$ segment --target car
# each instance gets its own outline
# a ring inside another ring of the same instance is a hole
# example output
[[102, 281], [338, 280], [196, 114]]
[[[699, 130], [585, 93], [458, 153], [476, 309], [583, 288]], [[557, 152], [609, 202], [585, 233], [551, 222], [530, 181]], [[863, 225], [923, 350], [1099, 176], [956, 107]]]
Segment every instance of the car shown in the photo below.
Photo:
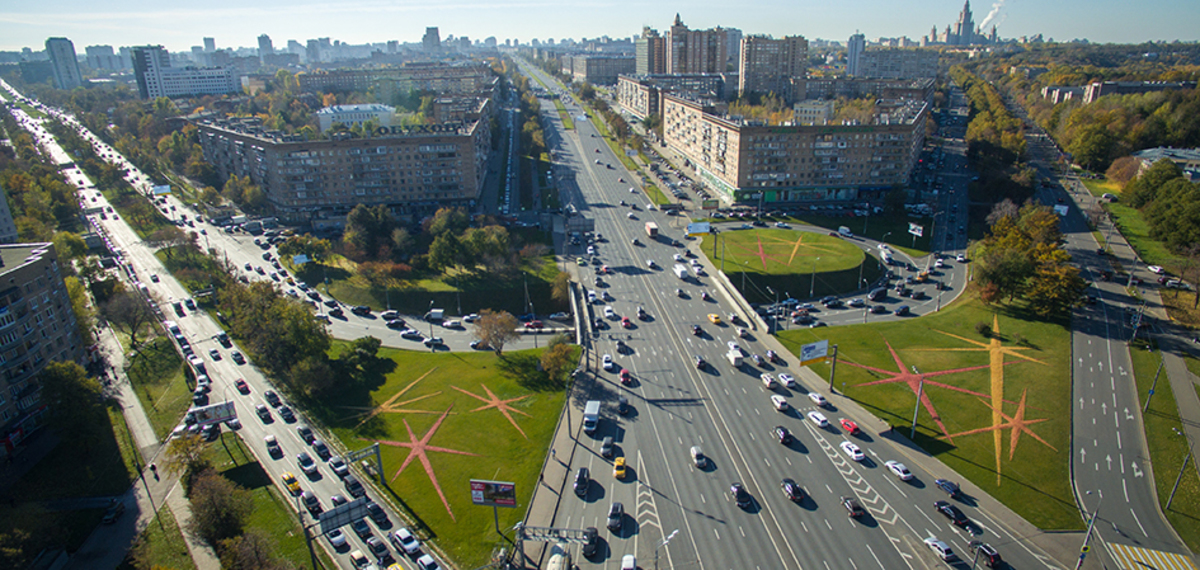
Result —
[[317, 466], [313, 458], [306, 452], [297, 453], [297, 463], [303, 472], [309, 475], [314, 475], [317, 471]]
[[303, 491], [301, 495], [301, 501], [309, 512], [311, 514], [315, 517], [323, 512], [323, 508], [315, 494], [309, 491]]
[[349, 470], [348, 466], [342, 458], [338, 457], [332, 457], [327, 463], [334, 474], [340, 478], [344, 478], [349, 474]]
[[273, 420], [270, 410], [267, 406], [262, 404], [259, 404], [255, 406], [256, 413], [260, 418], [263, 423], [271, 423]]
[[158, 283], [161, 281], [160, 280], [157, 274], [151, 274], [150, 279], [153, 283]]
[[289, 492], [293, 495], [299, 495], [302, 491], [299, 482], [295, 476], [295, 475], [290, 472], [284, 472], [281, 476], [282, 481]]
[[388, 534], [388, 539], [397, 550], [404, 552], [409, 555], [413, 555], [420, 552], [420, 542], [406, 527], [402, 527], [394, 532]]
[[415, 561], [419, 570], [440, 570], [440, 567], [434, 558], [429, 554], [424, 554]]
[[347, 545], [347, 540], [345, 534], [339, 529], [333, 529], [326, 535], [331, 545], [335, 550], [339, 550], [343, 548]]
[[957, 262], [963, 263], [967, 262], [967, 257], [963, 254], [957, 254], [955, 258]]
[[440, 337], [429, 337], [422, 341], [425, 347], [435, 347], [444, 345], [444, 340]]
[[216, 349], [211, 349], [209, 353], [210, 357], [215, 361], [220, 361], [221, 357], [220, 352]]
[[696, 336], [702, 336], [703, 332], [702, 328], [698, 325], [691, 325], [691, 330], [693, 335]]
[[311, 445], [316, 439], [311, 427], [305, 425], [301, 425], [296, 427], [296, 431], [297, 433], [305, 443]]
[[390, 551], [384, 542], [377, 537], [373, 536], [367, 538], [364, 542], [373, 555], [381, 566], [394, 561]]
[[[709, 322], [715, 325], [719, 325], [722, 324], [721, 318], [719, 315], [714, 313], [715, 314], [707, 314], [707, 318]], [[707, 295], [706, 293], [703, 295]]]
[[351, 522], [351, 527], [358, 537], [365, 539], [366, 537], [373, 536], [373, 533], [370, 527], [364, 518], [359, 518]]
[[901, 305], [895, 309], [894, 314], [897, 316], [905, 316], [910, 314], [910, 307], [907, 305]]
[[785, 373], [778, 373], [778, 379], [780, 383], [789, 388], [793, 388], [797, 386], [797, 383], [795, 379], [791, 374]]
[[954, 525], [964, 528], [970, 524], [969, 520], [963, 512], [956, 506], [944, 500], [939, 500], [934, 503], [934, 509], [950, 520]]
[[743, 508], [747, 508], [751, 506], [751, 497], [740, 482], [733, 482], [730, 487], [730, 495], [738, 507]]
[[950, 561], [958, 560], [957, 556], [947, 544], [933, 536], [931, 536], [923, 540], [925, 545], [933, 551], [941, 560], [949, 562]]
[[807, 395], [812, 402], [819, 407], [827, 407], [828, 402], [824, 396], [816, 392], [809, 392]]
[[750, 357], [756, 366], [760, 366], [760, 367], [764, 365], [764, 359], [757, 354], [751, 353]]
[[387, 514], [377, 503], [368, 499], [365, 505], [369, 515], [376, 524], [382, 528], [391, 526], [391, 524]]
[[861, 298], [854, 298], [847, 303], [851, 307], [860, 308], [865, 306], [865, 300]]
[[108, 507], [105, 511], [102, 518], [102, 525], [114, 524], [126, 510], [125, 504], [116, 499], [112, 499]]
[[276, 392], [272, 390], [268, 390], [264, 393], [264, 397], [270, 406], [275, 407], [282, 405], [282, 401]]
[[247, 395], [251, 392], [247, 382], [243, 379], [240, 378], [235, 381], [235, 387], [240, 394]]
[[609, 354], [605, 354], [602, 358], [602, 365], [605, 371], [612, 371], [615, 367], [612, 356]]
[[239, 430], [243, 427], [240, 421], [237, 417], [233, 417], [223, 423], [231, 430]]
[[861, 449], [855, 444], [849, 441], [843, 441], [840, 445], [841, 450], [854, 461], [859, 462], [865, 460], [865, 456]]
[[188, 298], [184, 300], [185, 306], [190, 310], [194, 311], [198, 309], [193, 299]]
[[625, 457], [621, 456], [614, 459], [613, 474], [614, 478], [619, 479], [624, 479], [626, 472], [626, 462]]
[[580, 467], [577, 472], [573, 482], [573, 489], [576, 495], [581, 497], [586, 496], [590, 483], [590, 473], [587, 467]]
[[279, 413], [286, 423], [293, 423], [296, 421], [296, 417], [293, 411], [289, 406], [283, 405], [278, 408]]
[[904, 464], [894, 460], [885, 461], [885, 467], [903, 481], [908, 481], [912, 479], [913, 475]]
[[608, 319], [612, 319], [616, 318], [615, 312], [611, 306], [606, 306], [604, 309], [604, 317]]
[[841, 418], [839, 422], [843, 429], [844, 429], [852, 435], [856, 435], [860, 433], [860, 429], [856, 423], [852, 421], [845, 418]]
[[855, 499], [850, 497], [842, 496], [840, 498], [840, 502], [847, 511], [848, 516], [852, 518], [857, 518], [862, 516], [866, 513], [860, 503]]
[[532, 320], [524, 324], [524, 327], [528, 329], [540, 329], [544, 328], [544, 323], [539, 320]]
[[612, 502], [606, 516], [606, 527], [611, 531], [619, 531], [623, 525], [624, 509], [622, 502]]
[[934, 482], [937, 487], [946, 493], [952, 498], [957, 498], [961, 493], [960, 486], [956, 483], [946, 479], [939, 478]]
[[829, 423], [827, 419], [824, 415], [817, 411], [811, 411], [807, 413], [807, 417], [819, 427], [828, 427]]
[[647, 267], [651, 269], [653, 269], [657, 268], [657, 263], [653, 260], [646, 260]]
[[785, 445], [789, 444], [793, 441], [793, 437], [789, 431], [784, 426], [774, 426], [773, 433], [780, 442], [780, 443]]
[[1002, 566], [1003, 562], [1001, 556], [995, 548], [981, 541], [976, 540], [968, 543], [968, 547], [974, 554], [973, 559], [982, 559], [985, 565], [991, 568], [998, 568]]
[[619, 374], [619, 379], [622, 384], [627, 386], [631, 384], [632, 382], [631, 372], [626, 369], [622, 369]]
[[643, 307], [639, 306], [636, 310], [636, 315], [638, 319], [643, 320], [648, 319], [648, 315]]
[[773, 363], [778, 363], [782, 361], [775, 351], [768, 349], [765, 354], [767, 359], [768, 360]]
[[633, 325], [629, 317], [622, 317], [621, 322], [621, 326], [626, 329], [631, 329]]
[[1163, 267], [1155, 265], [1151, 265], [1146, 268], [1150, 271], [1155, 274], [1161, 275], [1165, 273], [1165, 271]]
[[418, 340], [423, 338], [423, 334], [418, 330], [409, 328], [401, 332], [400, 336], [405, 339]]
[[800, 485], [790, 478], [783, 478], [780, 485], [782, 491], [791, 501], [803, 501], [805, 495], [804, 491]]
[[605, 458], [612, 457], [614, 454], [614, 441], [612, 436], [606, 436], [602, 441], [600, 452], [601, 456]]
[[784, 397], [777, 394], [775, 394], [770, 397], [771, 401], [776, 410], [782, 412], [786, 412], [790, 407]]
[[311, 444], [314, 451], [322, 461], [326, 461], [330, 458], [332, 454], [327, 444], [320, 440], [314, 440]]

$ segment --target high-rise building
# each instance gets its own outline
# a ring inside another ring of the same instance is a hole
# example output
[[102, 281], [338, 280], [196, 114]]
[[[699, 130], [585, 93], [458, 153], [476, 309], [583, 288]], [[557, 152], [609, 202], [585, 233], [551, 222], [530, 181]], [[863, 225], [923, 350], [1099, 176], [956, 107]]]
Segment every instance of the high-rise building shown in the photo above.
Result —
[[666, 73], [683, 73], [687, 74], [702, 73], [722, 73], [726, 71], [727, 51], [726, 31], [720, 28], [707, 30], [689, 30], [677, 13], [674, 23], [666, 34]]
[[1, 185], [0, 187], [0, 244], [10, 244], [18, 242], [18, 232], [7, 201], [7, 193]]
[[914, 79], [937, 78], [938, 69], [939, 53], [933, 50], [913, 49], [873, 49], [864, 51], [858, 58], [857, 76], [873, 78], [902, 79]]
[[287, 47], [287, 51], [292, 54], [299, 56], [304, 55], [304, 46], [295, 40], [288, 40]]
[[215, 43], [215, 39], [210, 37], [203, 38], [204, 47], [204, 51], [210, 53], [216, 51]]
[[100, 45], [96, 46], [87, 46], [85, 49], [87, 66], [93, 69], [100, 70], [118, 70], [125, 69], [124, 61], [114, 50], [112, 46], [106, 45]]
[[655, 30], [648, 27], [644, 27], [641, 35], [635, 38], [635, 56], [636, 60], [635, 71], [637, 75], [661, 74], [666, 72], [666, 46], [665, 39]]
[[274, 54], [274, 48], [271, 40], [267, 34], [262, 34], [257, 38], [258, 46], [258, 54], [260, 58]]
[[322, 61], [321, 54], [321, 49], [319, 40], [311, 39], [307, 41], [305, 55], [307, 63], [317, 63]]
[[83, 80], [79, 68], [75, 50], [72, 42], [66, 38], [48, 38], [45, 43], [45, 47], [53, 67], [53, 74], [55, 86], [60, 89], [69, 90], [83, 86]]
[[140, 46], [133, 48], [133, 66], [140, 96], [146, 99], [206, 94], [222, 94], [240, 91], [240, 85], [231, 68], [223, 67], [172, 67], [169, 53], [161, 46]]
[[743, 97], [750, 93], [768, 94], [773, 93], [781, 97], [788, 103], [798, 99], [794, 92], [793, 82], [796, 78], [803, 80], [807, 68], [808, 42], [803, 36], [793, 36], [777, 39], [761, 35], [751, 35], [743, 38], [740, 47], [739, 69], [739, 95]]
[[427, 27], [424, 35], [422, 39], [422, 46], [425, 51], [435, 52], [440, 50], [440, 37], [438, 27]]
[[739, 72], [740, 67], [740, 51], [741, 41], [744, 36], [743, 32], [739, 29], [733, 28], [723, 28], [725, 32], [727, 41], [727, 51], [728, 59], [727, 63], [731, 65], [734, 73]]
[[5, 284], [0, 293], [0, 376], [5, 377], [7, 389], [0, 399], [0, 455], [10, 456], [20, 441], [43, 426], [48, 406], [41, 398], [41, 388], [35, 377], [51, 362], [74, 362], [85, 365], [86, 353], [53, 245], [49, 243], [27, 243], [0, 246], [0, 280]]
[[862, 54], [865, 50], [865, 36], [859, 32], [849, 37], [847, 44], [847, 73], [853, 76], [860, 75], [860, 59]]

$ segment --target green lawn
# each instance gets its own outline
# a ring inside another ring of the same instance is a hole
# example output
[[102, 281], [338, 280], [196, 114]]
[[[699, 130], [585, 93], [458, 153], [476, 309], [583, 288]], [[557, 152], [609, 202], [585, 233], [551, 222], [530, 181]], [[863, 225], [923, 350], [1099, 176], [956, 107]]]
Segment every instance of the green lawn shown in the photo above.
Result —
[[[490, 509], [472, 505], [468, 491], [469, 478], [516, 482], [519, 508], [500, 510], [500, 529], [507, 529], [520, 520], [528, 505], [564, 402], [564, 383], [552, 381], [536, 369], [540, 351], [506, 352], [502, 359], [491, 353], [432, 353], [383, 349], [379, 356], [388, 359], [382, 373], [367, 386], [351, 386], [319, 401], [307, 402], [307, 410], [320, 423], [328, 426], [346, 447], [356, 451], [380, 440], [384, 474], [389, 482], [390, 499], [414, 517], [416, 530], [425, 538], [434, 538], [461, 568], [475, 568], [486, 562], [493, 547], [508, 543], [496, 534]], [[420, 439], [436, 428], [429, 444], [463, 453], [428, 451], [429, 462], [449, 505], [444, 504], [420, 461], [414, 460], [399, 473], [401, 464], [412, 457], [408, 448], [387, 444]], [[508, 403], [515, 426], [496, 408], [480, 409], [490, 397], [489, 392]], [[337, 343], [335, 353], [346, 345]]]
[[[159, 508], [156, 519], [151, 521], [139, 536], [134, 548], [143, 550], [140, 562], [147, 568], [168, 568], [176, 570], [187, 570], [197, 568], [192, 560], [182, 533], [169, 506], [164, 505]], [[118, 568], [118, 570], [134, 570], [139, 567], [135, 563], [132, 550]]]
[[646, 184], [643, 188], [650, 201], [657, 205], [662, 205], [671, 203], [670, 199], [654, 184]]
[[711, 235], [703, 237], [702, 250], [708, 257], [711, 271], [723, 269], [732, 282], [750, 302], [773, 302], [776, 298], [767, 290], [767, 286], [778, 292], [781, 299], [789, 295], [796, 298], [818, 297], [843, 291], [859, 289], [858, 282], [860, 274], [869, 284], [881, 274], [879, 263], [868, 259], [861, 249], [841, 238], [818, 233], [778, 229], [755, 229], [749, 230], [725, 231], [715, 237]]
[[[940, 418], [941, 427], [924, 407], [919, 416], [915, 443], [1041, 529], [1079, 529], [1083, 526], [1071, 492], [1069, 467], [1070, 437], [1070, 335], [1066, 324], [1031, 321], [1022, 309], [1005, 306], [986, 307], [970, 294], [933, 315], [901, 321], [820, 329], [804, 329], [781, 332], [780, 340], [792, 353], [798, 353], [801, 345], [825, 339], [840, 348], [835, 387], [890, 424], [904, 427], [900, 432], [907, 438], [915, 401], [915, 388], [902, 381], [867, 386], [869, 382], [889, 380], [902, 371], [911, 379], [910, 369], [928, 373], [975, 367], [984, 368], [925, 377], [923, 389]], [[992, 430], [992, 382], [988, 369], [990, 340], [975, 331], [977, 323], [991, 324], [997, 317], [1001, 346], [1011, 352], [1003, 357], [1001, 388], [1003, 414], [1015, 418], [1023, 410], [1028, 431], [1023, 431], [1014, 451], [1010, 443], [1011, 429]], [[811, 366], [816, 373], [828, 379], [830, 365], [822, 363]], [[921, 475], [930, 479], [944, 474], [932, 473]]]
[[555, 98], [554, 103], [559, 114], [565, 130], [574, 130], [574, 123], [572, 118], [562, 102]]
[[[1166, 509], [1166, 503], [1184, 460], [1189, 451], [1187, 439], [1175, 432], [1183, 427], [1170, 383], [1163, 375], [1158, 382], [1148, 410], [1143, 417], [1145, 434], [1160, 504], [1174, 528], [1192, 551], [1200, 551], [1200, 480], [1194, 463], [1189, 463], [1170, 509]], [[1146, 350], [1146, 342], [1138, 340], [1130, 347], [1140, 402], [1144, 406], [1161, 359], [1160, 353], [1156, 350]]]
[[192, 393], [185, 376], [183, 362], [170, 339], [160, 335], [142, 347], [142, 352], [128, 361], [127, 373], [157, 436], [163, 440], [178, 423], [192, 403]]
[[1093, 196], [1099, 197], [1106, 193], [1110, 193], [1120, 195], [1122, 191], [1117, 184], [1106, 179], [1097, 180], [1095, 179], [1080, 179], [1082, 183]]

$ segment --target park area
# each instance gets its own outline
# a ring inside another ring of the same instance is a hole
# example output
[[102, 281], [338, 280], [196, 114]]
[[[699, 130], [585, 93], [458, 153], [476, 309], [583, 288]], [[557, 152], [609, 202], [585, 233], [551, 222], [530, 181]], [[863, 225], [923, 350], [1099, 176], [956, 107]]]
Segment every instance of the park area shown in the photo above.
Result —
[[[937, 313], [917, 319], [822, 329], [799, 329], [780, 333], [780, 341], [793, 353], [799, 354], [801, 345], [826, 339], [839, 348], [834, 388], [849, 397], [908, 437], [918, 391], [922, 393], [914, 442], [1041, 529], [1079, 529], [1083, 525], [1070, 490], [1070, 334], [1066, 323], [1038, 321], [1030, 317], [1019, 305], [985, 305], [971, 294]], [[813, 364], [813, 371], [828, 379], [830, 364]]]

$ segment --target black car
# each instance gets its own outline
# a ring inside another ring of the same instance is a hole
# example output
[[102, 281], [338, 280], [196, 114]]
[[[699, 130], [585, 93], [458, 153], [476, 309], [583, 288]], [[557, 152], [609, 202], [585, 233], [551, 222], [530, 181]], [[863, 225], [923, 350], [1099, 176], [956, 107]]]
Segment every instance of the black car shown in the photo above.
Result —
[[894, 312], [895, 315], [900, 316], [904, 316], [910, 314], [910, 309], [908, 305], [900, 305]]
[[272, 407], [276, 407], [281, 406], [282, 402], [277, 393], [272, 390], [267, 390], [264, 394], [264, 396], [267, 401]]
[[311, 442], [314, 451], [322, 461], [328, 461], [332, 455], [328, 446], [322, 440], [315, 440]]
[[785, 427], [781, 426], [776, 426], [773, 431], [774, 435], [779, 439], [780, 443], [785, 445], [789, 444], [793, 441], [793, 437], [790, 433]]
[[227, 333], [222, 332], [217, 335], [216, 339], [223, 347], [227, 348], [231, 348], [232, 344], [230, 339]]
[[629, 411], [629, 405], [627, 397], [621, 395], [618, 400], [618, 413], [621, 415], [626, 415]]
[[287, 406], [280, 406], [278, 410], [281, 417], [287, 423], [292, 423], [296, 421], [296, 417], [293, 411]]
[[318, 498], [314, 494], [309, 491], [304, 491], [302, 494], [302, 501], [307, 510], [315, 517], [323, 512], [323, 508], [320, 503]]
[[963, 512], [956, 506], [946, 501], [935, 501], [934, 506], [937, 511], [949, 519], [957, 526], [962, 527], [966, 527], [970, 522]]
[[365, 315], [370, 315], [371, 311], [370, 307], [366, 306], [356, 306], [351, 309], [352, 313], [360, 316]]
[[584, 557], [589, 558], [595, 555], [599, 549], [599, 538], [597, 529], [594, 527], [587, 527], [585, 530], [585, 542], [582, 547], [581, 552]]
[[863, 516], [865, 512], [859, 502], [854, 498], [842, 496], [840, 499], [841, 504], [847, 511], [849, 517], [856, 518]]
[[623, 525], [624, 508], [622, 503], [618, 502], [611, 503], [611, 505], [607, 515], [606, 527], [613, 532], [620, 530]]
[[800, 485], [790, 478], [784, 478], [781, 482], [780, 487], [784, 494], [792, 501], [802, 501], [804, 498], [804, 492]]
[[366, 545], [378, 562], [380, 566], [384, 566], [395, 560], [384, 542], [377, 537], [371, 536], [364, 541]]
[[889, 312], [889, 310], [886, 306], [882, 305], [874, 305], [871, 309], [871, 313], [876, 314], [883, 314]]
[[946, 493], [952, 498], [957, 498], [960, 494], [960, 489], [958, 484], [946, 479], [935, 479], [935, 485]]
[[696, 336], [698, 336], [702, 335], [702, 330], [700, 326], [698, 325], [692, 325], [692, 334]]
[[997, 550], [993, 547], [981, 541], [971, 541], [968, 545], [971, 551], [977, 554], [978, 559], [980, 559], [990, 568], [997, 568], [1002, 566], [1002, 559]]
[[587, 467], [580, 467], [576, 474], [573, 484], [573, 489], [576, 494], [581, 497], [586, 496], [590, 483], [590, 474]]
[[365, 519], [360, 518], [353, 521], [351, 524], [353, 530], [360, 538], [364, 539], [374, 535]]
[[697, 355], [694, 358], [695, 365], [697, 369], [703, 369], [707, 363], [701, 356]]
[[315, 437], [312, 430], [309, 426], [305, 425], [301, 425], [296, 428], [297, 432], [306, 444], [311, 444], [315, 441]]
[[738, 482], [731, 483], [730, 492], [731, 496], [739, 508], [748, 508], [751, 504], [751, 498], [748, 492], [744, 488], [742, 484]]
[[390, 527], [390, 521], [386, 512], [375, 502], [368, 500], [366, 504], [366, 508], [370, 517], [374, 520], [376, 524], [382, 528]]

